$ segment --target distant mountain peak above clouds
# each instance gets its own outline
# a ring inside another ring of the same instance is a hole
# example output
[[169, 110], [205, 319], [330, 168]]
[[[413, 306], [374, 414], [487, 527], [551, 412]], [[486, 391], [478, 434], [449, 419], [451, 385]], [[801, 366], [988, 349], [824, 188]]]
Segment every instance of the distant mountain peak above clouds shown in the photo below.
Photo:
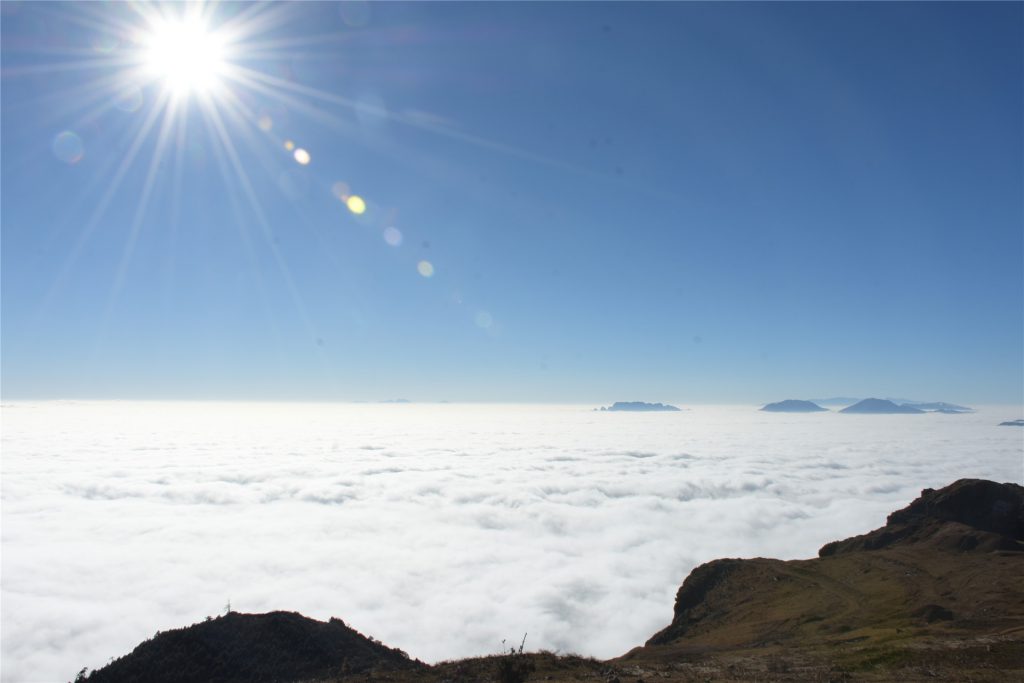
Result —
[[809, 412], [827, 412], [828, 410], [814, 402], [805, 400], [788, 399], [781, 401], [767, 404], [759, 410], [770, 412], [804, 413]]
[[951, 403], [939, 401], [925, 401], [888, 397], [884, 399], [865, 399], [845, 397], [836, 397], [821, 399], [810, 399], [808, 400], [821, 406], [851, 406], [867, 400], [878, 401], [887, 401], [899, 406], [904, 406], [914, 408], [924, 412], [957, 413], [975, 412], [973, 408]]
[[876, 414], [922, 414], [926, 411], [913, 407], [900, 405], [886, 399], [868, 398], [841, 410], [838, 412], [845, 413]]
[[973, 408], [944, 402], [911, 402], [893, 401], [903, 406], [911, 407], [928, 412], [955, 413], [960, 413], [973, 412]]
[[680, 411], [680, 408], [670, 404], [654, 403], [650, 403], [638, 401], [631, 401], [627, 402], [615, 402], [611, 407], [602, 407], [596, 410], [603, 411], [641, 412], [676, 411]]

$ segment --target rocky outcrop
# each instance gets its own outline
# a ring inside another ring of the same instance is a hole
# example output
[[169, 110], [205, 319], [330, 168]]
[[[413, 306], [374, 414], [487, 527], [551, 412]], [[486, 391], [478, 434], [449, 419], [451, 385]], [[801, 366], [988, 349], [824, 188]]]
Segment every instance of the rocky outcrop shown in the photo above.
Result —
[[724, 610], [716, 608], [715, 601], [709, 599], [711, 591], [719, 586], [744, 565], [745, 560], [733, 559], [719, 559], [699, 566], [691, 572], [677, 592], [674, 611], [677, 616], [670, 625], [650, 638], [645, 645], [658, 645], [668, 643], [683, 635], [689, 628], [705, 619], [711, 620], [724, 614]]
[[940, 490], [924, 489], [920, 497], [904, 508], [889, 515], [885, 526], [863, 535], [827, 544], [818, 551], [820, 557], [865, 550], [875, 550], [900, 545], [929, 542], [949, 550], [1024, 550], [1024, 487], [1010, 483], [1002, 484], [984, 480], [962, 479]]

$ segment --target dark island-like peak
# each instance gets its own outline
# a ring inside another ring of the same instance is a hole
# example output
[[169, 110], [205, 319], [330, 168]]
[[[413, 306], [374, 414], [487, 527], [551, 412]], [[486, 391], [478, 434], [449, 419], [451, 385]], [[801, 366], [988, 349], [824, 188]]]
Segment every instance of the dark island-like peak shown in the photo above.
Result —
[[899, 405], [889, 400], [874, 398], [867, 398], [853, 405], [838, 411], [844, 413], [879, 414], [921, 414], [926, 412], [917, 408], [910, 406]]
[[998, 426], [1019, 426], [1024, 427], [1024, 419], [1016, 419], [1018, 420], [1013, 420], [1001, 422]]
[[352, 675], [384, 671], [413, 670], [426, 668], [424, 664], [357, 632], [338, 619], [322, 622], [291, 612], [279, 612], [260, 614], [244, 614], [233, 612], [183, 628], [166, 631], [139, 645], [130, 653], [87, 675], [83, 669], [80, 679], [88, 683], [124, 682], [171, 683], [189, 683], [193, 681], [218, 681], [222, 683], [282, 683], [328, 678], [342, 673]]
[[667, 411], [681, 411], [678, 407], [672, 405], [659, 403], [649, 403], [637, 401], [629, 402], [615, 402], [611, 407], [600, 407], [600, 411], [646, 412]]
[[822, 407], [811, 401], [803, 400], [788, 399], [781, 401], [767, 404], [759, 410], [770, 412], [803, 413], [827, 411], [827, 409]]
[[945, 402], [921, 402], [899, 401], [900, 405], [907, 407], [912, 407], [927, 412], [935, 412], [947, 414], [956, 414], [973, 412], [973, 408]]

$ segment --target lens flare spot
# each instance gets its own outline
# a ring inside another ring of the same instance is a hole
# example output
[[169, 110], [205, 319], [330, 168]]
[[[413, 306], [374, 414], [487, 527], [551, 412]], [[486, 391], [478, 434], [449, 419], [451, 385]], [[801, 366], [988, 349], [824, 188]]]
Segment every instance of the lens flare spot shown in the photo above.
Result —
[[257, 122], [258, 127], [263, 131], [267, 132], [271, 131], [273, 126], [273, 122], [270, 116], [265, 114], [260, 116]]
[[431, 262], [425, 260], [421, 260], [417, 265], [417, 270], [420, 275], [426, 278], [429, 278], [433, 276], [435, 271], [434, 267]]
[[284, 143], [284, 148], [288, 151], [293, 151], [295, 148], [295, 143], [291, 140], [286, 140]]
[[84, 156], [84, 146], [80, 137], [72, 131], [63, 131], [54, 138], [52, 145], [53, 153], [60, 160], [71, 165], [77, 164]]
[[475, 324], [482, 329], [489, 329], [493, 324], [493, 318], [487, 311], [478, 311], [475, 316], [474, 319]]
[[401, 245], [403, 238], [402, 234], [396, 227], [387, 227], [383, 232], [383, 240], [389, 245], [393, 247], [397, 247]]
[[143, 104], [143, 95], [141, 90], [135, 86], [128, 86], [119, 92], [115, 97], [113, 103], [116, 108], [127, 113], [132, 113], [138, 110]]
[[296, 148], [293, 155], [296, 162], [297, 162], [301, 165], [308, 165], [311, 160], [310, 154], [305, 149], [301, 148]]
[[366, 210], [366, 204], [364, 200], [357, 195], [350, 195], [345, 201], [348, 209], [353, 213], [357, 215], [363, 214]]

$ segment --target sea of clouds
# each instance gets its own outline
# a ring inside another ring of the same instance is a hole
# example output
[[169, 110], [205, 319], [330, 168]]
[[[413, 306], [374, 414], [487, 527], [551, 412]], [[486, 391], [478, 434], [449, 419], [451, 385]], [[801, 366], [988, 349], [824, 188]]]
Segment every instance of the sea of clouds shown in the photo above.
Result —
[[966, 476], [1021, 482], [1024, 451], [1020, 430], [995, 424], [1019, 416], [1020, 408], [987, 408], [969, 415], [768, 414], [749, 406], [695, 407], [680, 413], [599, 413], [587, 406], [43, 402], [4, 404], [2, 411], [2, 681], [69, 681], [82, 666], [98, 667], [161, 630], [184, 626], [225, 611], [293, 610], [317, 618], [340, 617], [355, 628], [426, 661], [494, 653], [527, 635], [526, 646], [605, 657], [622, 654], [670, 622], [675, 591], [694, 565], [719, 557], [812, 557], [823, 543], [880, 527], [887, 513], [908, 503], [925, 487], [939, 487]]

